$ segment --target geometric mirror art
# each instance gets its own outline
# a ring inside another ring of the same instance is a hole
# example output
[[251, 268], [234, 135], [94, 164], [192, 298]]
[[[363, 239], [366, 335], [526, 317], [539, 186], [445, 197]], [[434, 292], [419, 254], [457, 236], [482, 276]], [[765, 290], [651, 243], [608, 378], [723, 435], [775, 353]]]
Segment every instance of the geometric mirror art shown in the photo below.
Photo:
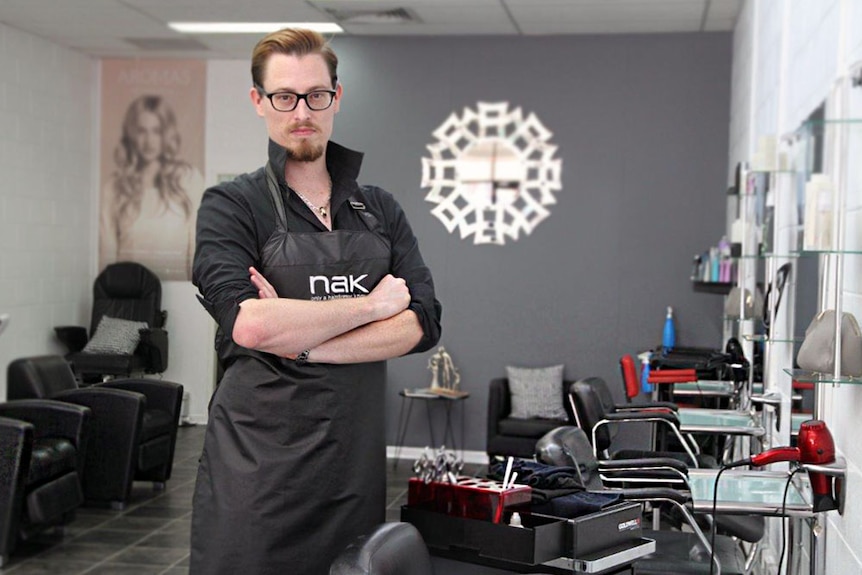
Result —
[[557, 202], [553, 194], [561, 190], [561, 160], [553, 158], [558, 146], [551, 144], [552, 134], [532, 112], [525, 120], [521, 108], [510, 110], [507, 102], [490, 103], [478, 102], [476, 109], [465, 108], [461, 117], [453, 113], [432, 133], [436, 141], [426, 147], [431, 156], [422, 158], [422, 188], [431, 188], [425, 199], [436, 205], [430, 212], [444, 224], [449, 233], [459, 232], [462, 240], [472, 235], [474, 244], [505, 244], [507, 238], [517, 241], [522, 233], [528, 236], [550, 213], [549, 207]]

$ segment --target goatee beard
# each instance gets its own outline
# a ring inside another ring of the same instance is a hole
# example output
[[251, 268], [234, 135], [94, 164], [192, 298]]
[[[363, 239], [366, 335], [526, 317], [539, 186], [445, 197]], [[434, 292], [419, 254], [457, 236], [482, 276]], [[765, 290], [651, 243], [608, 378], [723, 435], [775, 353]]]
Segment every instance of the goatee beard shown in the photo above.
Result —
[[324, 149], [323, 145], [315, 145], [307, 142], [303, 142], [295, 147], [286, 147], [287, 157], [288, 160], [299, 162], [313, 162], [317, 160], [323, 155]]

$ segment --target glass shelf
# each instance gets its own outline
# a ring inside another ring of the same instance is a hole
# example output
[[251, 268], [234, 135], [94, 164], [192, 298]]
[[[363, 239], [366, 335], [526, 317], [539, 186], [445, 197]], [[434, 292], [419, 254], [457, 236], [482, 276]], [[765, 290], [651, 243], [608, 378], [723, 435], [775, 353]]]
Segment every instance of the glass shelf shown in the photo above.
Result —
[[760, 252], [760, 257], [767, 258], [781, 258], [796, 259], [808, 256], [816, 255], [815, 252], [795, 250], [792, 250], [786, 253], [779, 253], [767, 251]]
[[796, 253], [802, 256], [809, 254], [814, 255], [827, 254], [850, 255], [858, 255], [862, 254], [862, 247], [857, 249], [829, 250], [802, 250]]
[[748, 335], [743, 335], [743, 339], [747, 341], [758, 342], [781, 343], [800, 343], [804, 340], [804, 336], [793, 338], [770, 338], [763, 334], [752, 334]]
[[785, 368], [783, 371], [791, 376], [795, 381], [807, 383], [852, 384], [862, 384], [862, 377], [857, 377], [846, 375], [842, 375], [836, 378], [833, 374], [828, 374], [799, 369], [789, 369]]
[[722, 320], [726, 322], [737, 322], [750, 321], [755, 322], [755, 325], [759, 328], [764, 328], [763, 319], [759, 316], [747, 317], [742, 318], [735, 316], [729, 316], [725, 314], [722, 316]]
[[786, 168], [770, 170], [766, 169], [759, 169], [755, 167], [747, 169], [749, 174], [777, 175], [794, 175], [805, 174], [805, 172], [798, 170], [790, 168]]

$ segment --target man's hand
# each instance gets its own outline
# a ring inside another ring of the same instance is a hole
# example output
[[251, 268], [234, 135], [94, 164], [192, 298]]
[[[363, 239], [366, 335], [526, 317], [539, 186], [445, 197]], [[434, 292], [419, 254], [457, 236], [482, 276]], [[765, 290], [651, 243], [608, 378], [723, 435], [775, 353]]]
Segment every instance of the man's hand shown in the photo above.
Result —
[[275, 289], [255, 267], [250, 267], [249, 269], [251, 282], [258, 290], [259, 298], [262, 299], [278, 298], [279, 297]]
[[397, 278], [390, 274], [385, 275], [367, 297], [373, 302], [375, 316], [374, 321], [387, 319], [405, 310], [408, 306], [411, 300], [410, 293], [405, 280], [402, 278]]

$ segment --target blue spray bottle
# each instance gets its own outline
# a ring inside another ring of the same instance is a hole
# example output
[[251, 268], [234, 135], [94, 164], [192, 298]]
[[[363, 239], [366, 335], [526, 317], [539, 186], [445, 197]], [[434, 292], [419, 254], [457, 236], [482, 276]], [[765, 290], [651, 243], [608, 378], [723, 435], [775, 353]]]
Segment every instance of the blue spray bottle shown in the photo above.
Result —
[[652, 355], [650, 351], [645, 351], [637, 355], [641, 362], [641, 391], [646, 394], [651, 394], [653, 390], [652, 387], [648, 380], [649, 379], [651, 355]]
[[663, 332], [662, 345], [663, 353], [666, 354], [674, 348], [675, 344], [675, 328], [673, 318], [673, 312], [672, 307], [668, 306]]

